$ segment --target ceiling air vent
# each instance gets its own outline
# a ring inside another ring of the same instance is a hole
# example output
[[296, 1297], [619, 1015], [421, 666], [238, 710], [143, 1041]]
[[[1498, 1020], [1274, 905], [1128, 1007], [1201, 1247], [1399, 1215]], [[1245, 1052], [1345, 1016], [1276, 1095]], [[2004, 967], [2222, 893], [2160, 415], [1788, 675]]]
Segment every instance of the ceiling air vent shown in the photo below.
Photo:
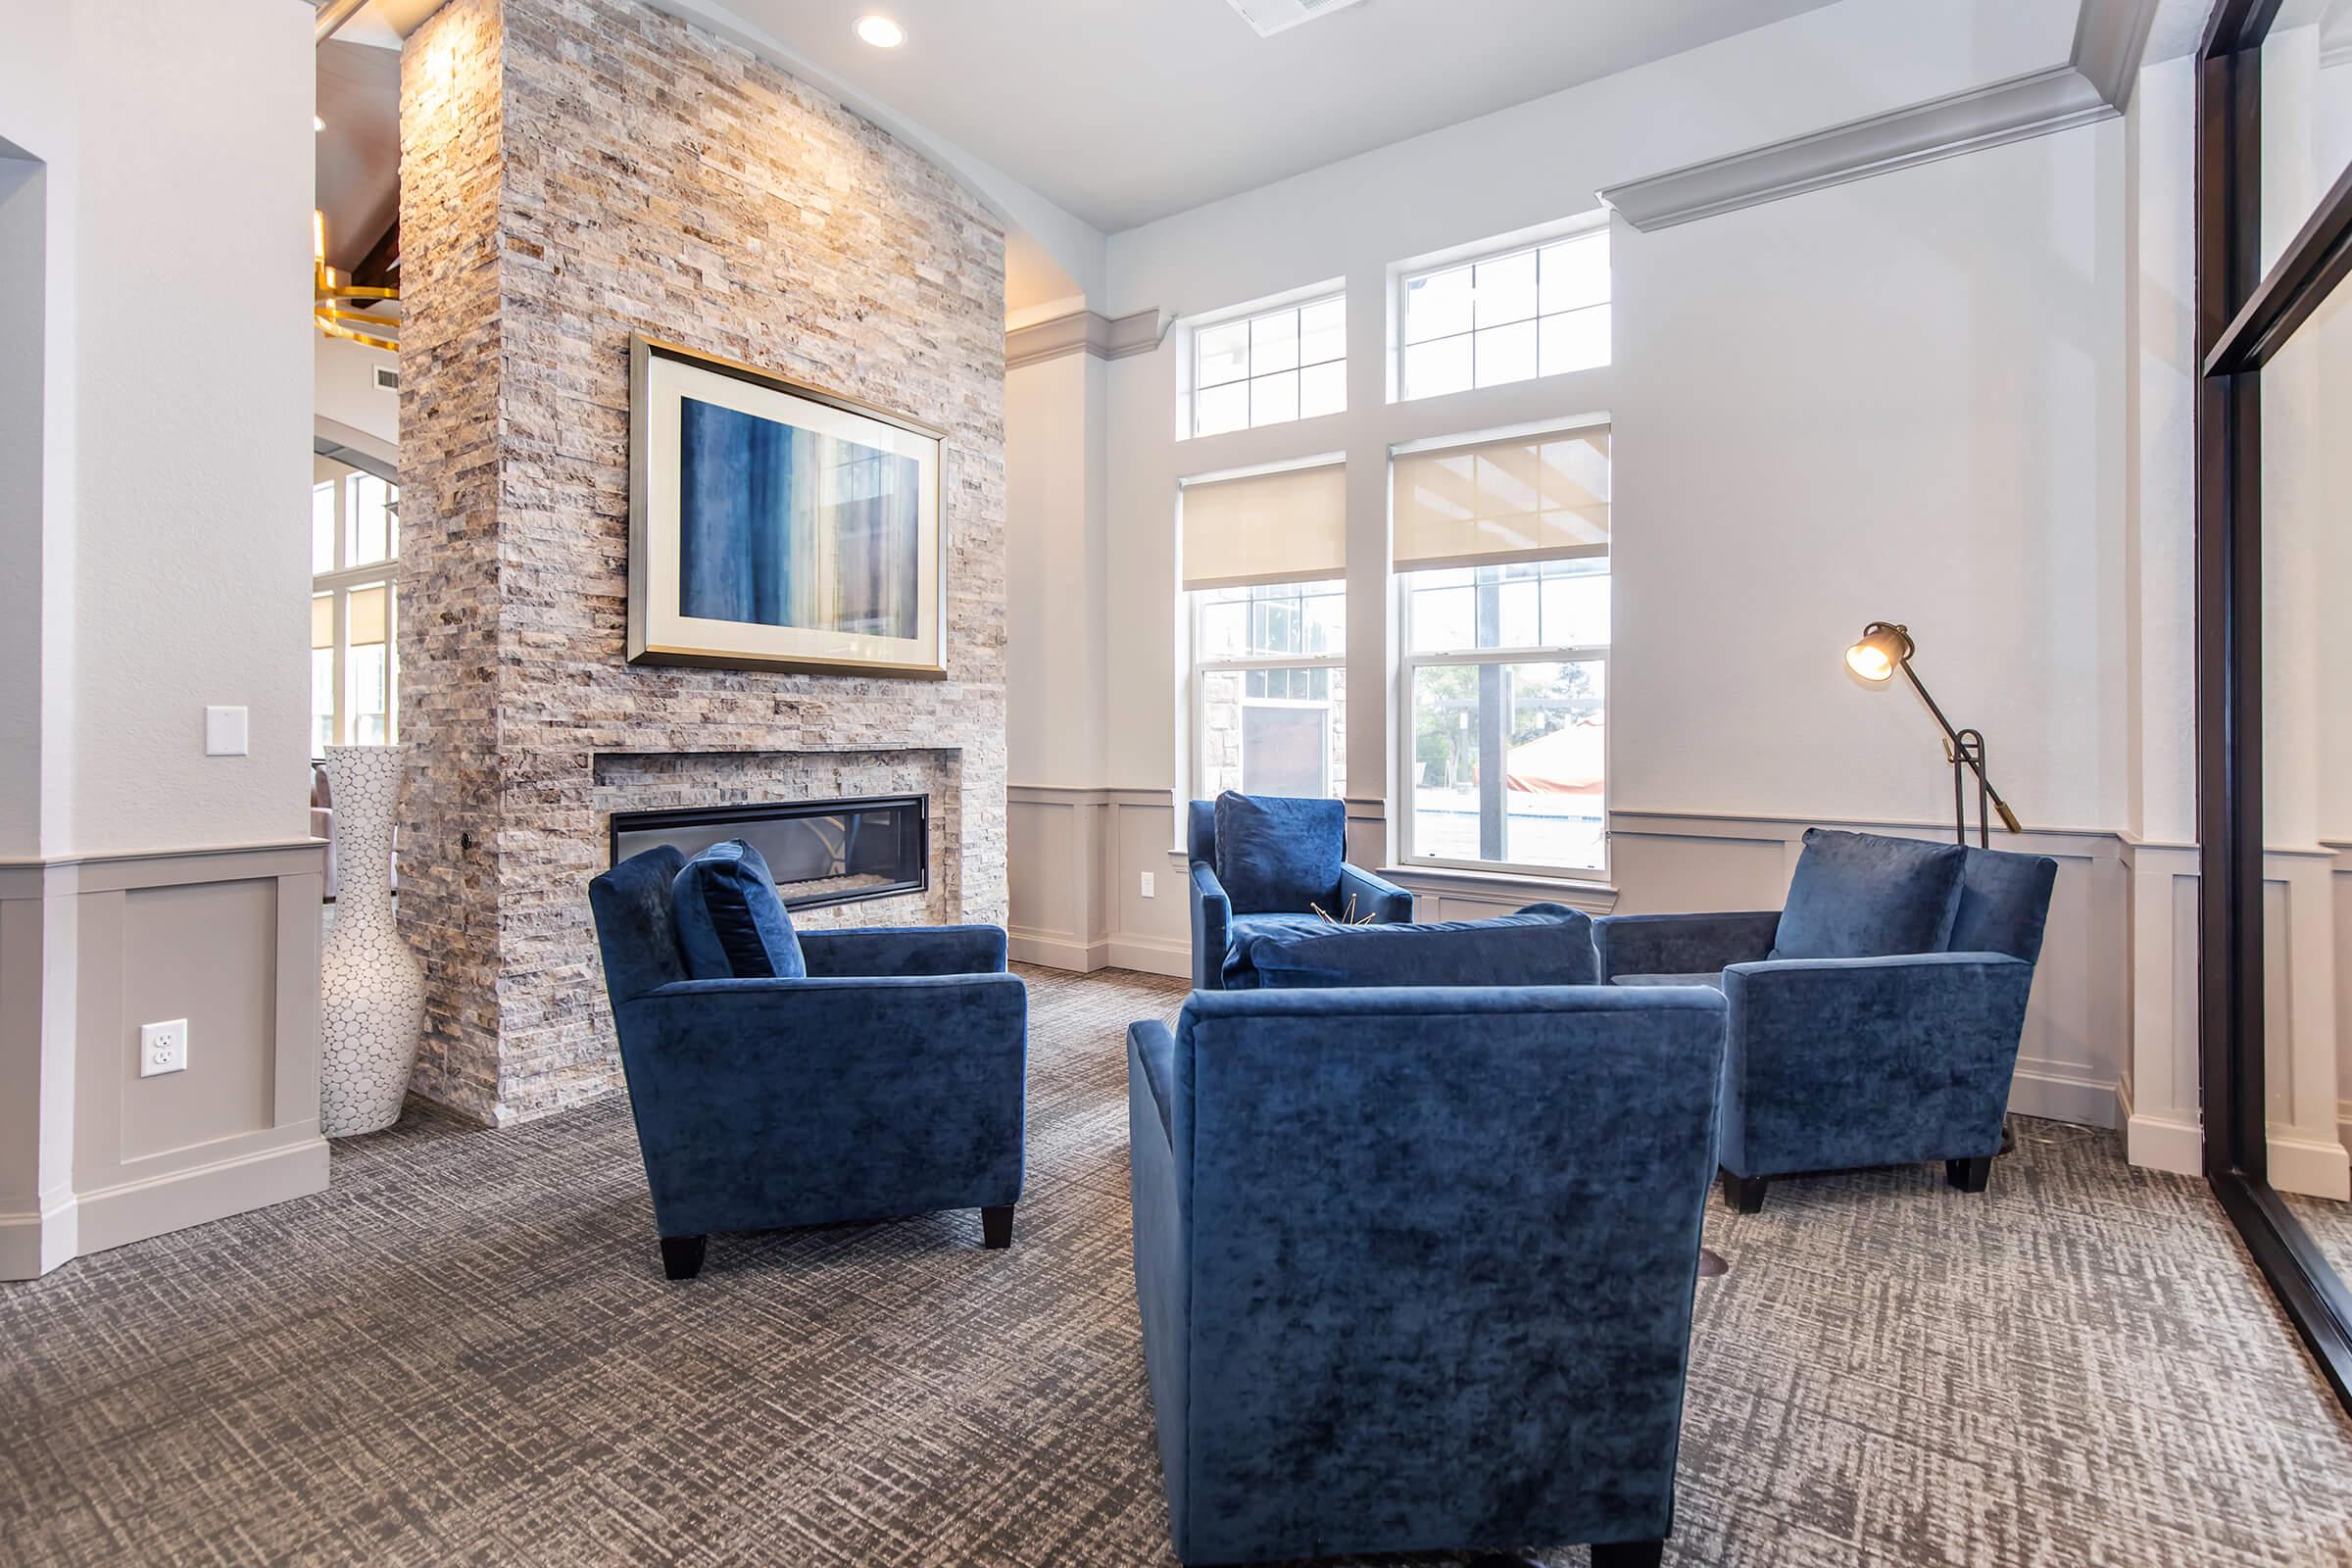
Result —
[[378, 389], [397, 390], [397, 368], [390, 367], [375, 367], [373, 372], [374, 385]]
[[1261, 36], [1271, 36], [1295, 26], [1354, 5], [1359, 0], [1228, 0], [1234, 9], [1246, 19]]

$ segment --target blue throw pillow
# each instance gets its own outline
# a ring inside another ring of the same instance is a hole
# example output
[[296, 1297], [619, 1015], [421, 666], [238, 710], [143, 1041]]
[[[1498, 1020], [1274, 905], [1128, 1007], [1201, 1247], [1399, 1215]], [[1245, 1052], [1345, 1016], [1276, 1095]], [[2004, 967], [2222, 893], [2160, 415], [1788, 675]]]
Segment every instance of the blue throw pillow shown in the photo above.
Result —
[[1215, 800], [1215, 870], [1236, 914], [1308, 911], [1311, 906], [1340, 916], [1338, 894], [1345, 847], [1345, 806], [1339, 800], [1250, 796], [1228, 791]]
[[1424, 986], [1472, 987], [1588, 985], [1598, 983], [1598, 963], [1589, 916], [1568, 906], [1547, 903], [1530, 906], [1511, 915], [1476, 921], [1339, 926], [1316, 934], [1260, 937], [1250, 947], [1250, 960], [1261, 986], [1270, 989]]
[[1778, 927], [1771, 959], [1850, 958], [1946, 952], [1959, 905], [1966, 862], [1964, 846], [1814, 828], [1805, 832], [1803, 849]]
[[673, 879], [671, 894], [672, 920], [690, 979], [801, 978], [807, 971], [800, 945], [764, 858], [751, 845], [738, 840], [717, 843], [689, 859]]

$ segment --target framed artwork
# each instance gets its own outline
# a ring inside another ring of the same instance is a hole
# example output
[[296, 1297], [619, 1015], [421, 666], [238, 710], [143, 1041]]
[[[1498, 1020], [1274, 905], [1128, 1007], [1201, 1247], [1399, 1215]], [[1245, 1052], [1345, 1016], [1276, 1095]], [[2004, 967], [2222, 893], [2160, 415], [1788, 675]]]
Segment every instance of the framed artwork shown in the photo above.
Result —
[[942, 515], [942, 431], [715, 357], [634, 335], [630, 347], [630, 534], [627, 658], [630, 662], [806, 670], [916, 678], [945, 677], [945, 537]]

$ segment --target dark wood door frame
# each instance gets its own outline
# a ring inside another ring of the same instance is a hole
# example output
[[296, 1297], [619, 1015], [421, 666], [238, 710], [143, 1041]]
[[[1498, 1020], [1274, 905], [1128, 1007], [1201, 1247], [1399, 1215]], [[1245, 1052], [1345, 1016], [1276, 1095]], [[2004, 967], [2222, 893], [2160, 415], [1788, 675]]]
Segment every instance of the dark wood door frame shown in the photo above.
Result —
[[2268, 1181], [2264, 1043], [2261, 369], [2352, 269], [2352, 171], [2340, 178], [2269, 272], [2261, 268], [2261, 52], [2281, 0], [2218, 0], [2196, 59], [2196, 311], [2201, 373], [2196, 402], [2196, 612], [2197, 808], [2200, 846], [2199, 1015], [2205, 1171], [2216, 1196], [2336, 1394], [2352, 1410], [2352, 1295]]

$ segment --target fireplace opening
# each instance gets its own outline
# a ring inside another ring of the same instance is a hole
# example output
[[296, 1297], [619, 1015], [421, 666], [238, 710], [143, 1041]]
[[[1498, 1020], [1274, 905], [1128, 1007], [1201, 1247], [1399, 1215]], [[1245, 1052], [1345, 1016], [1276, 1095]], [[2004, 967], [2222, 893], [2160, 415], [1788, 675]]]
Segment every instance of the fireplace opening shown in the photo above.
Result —
[[612, 864], [662, 845], [673, 846], [689, 858], [715, 843], [738, 838], [754, 846], [767, 862], [785, 906], [792, 908], [813, 907], [925, 891], [928, 885], [927, 839], [928, 796], [904, 795], [612, 813], [609, 832]]

